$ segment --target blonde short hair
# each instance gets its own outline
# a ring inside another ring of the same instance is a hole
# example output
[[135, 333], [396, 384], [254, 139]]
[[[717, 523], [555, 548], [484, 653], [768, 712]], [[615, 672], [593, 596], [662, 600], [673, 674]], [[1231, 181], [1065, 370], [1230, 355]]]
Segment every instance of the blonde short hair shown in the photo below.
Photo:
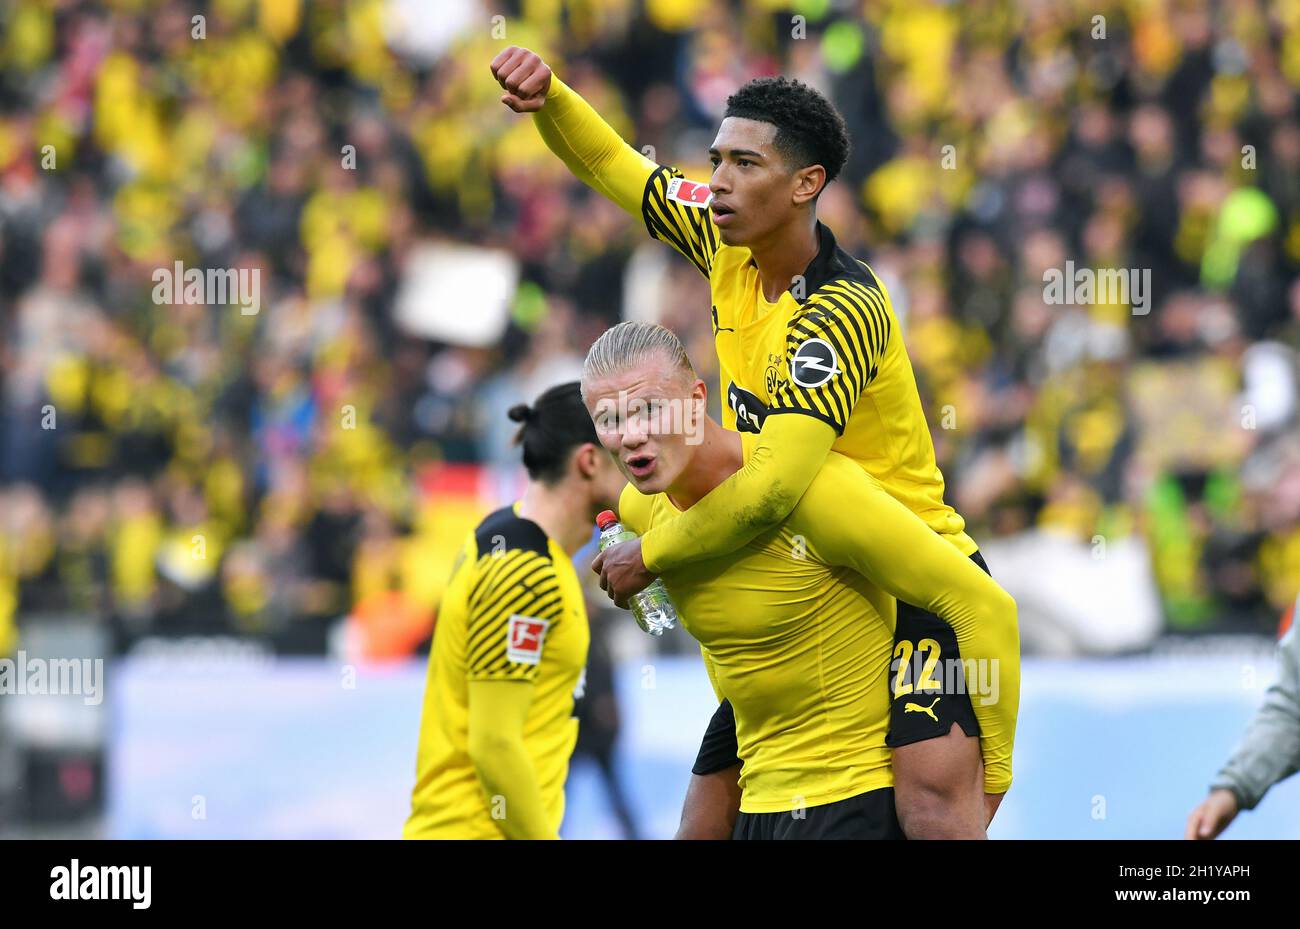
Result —
[[653, 355], [657, 354], [676, 367], [693, 382], [696, 377], [695, 370], [680, 339], [670, 330], [658, 324], [628, 321], [620, 323], [604, 332], [592, 345], [584, 361], [582, 380], [584, 397], [586, 385], [592, 380], [625, 371]]

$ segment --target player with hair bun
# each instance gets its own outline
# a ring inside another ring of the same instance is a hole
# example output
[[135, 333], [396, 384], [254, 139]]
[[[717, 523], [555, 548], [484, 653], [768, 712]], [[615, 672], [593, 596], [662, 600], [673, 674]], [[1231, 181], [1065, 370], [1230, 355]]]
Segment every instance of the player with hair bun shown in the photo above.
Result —
[[571, 557], [591, 539], [595, 515], [615, 503], [626, 481], [600, 445], [576, 381], [549, 388], [531, 407], [523, 403], [510, 409], [509, 418], [521, 424], [516, 438], [530, 479], [520, 501], [489, 514], [466, 539], [441, 606], [429, 660], [411, 812], [403, 832], [405, 838], [557, 838], [564, 809], [564, 784], [577, 733], [575, 710], [589, 642], [588, 618]]

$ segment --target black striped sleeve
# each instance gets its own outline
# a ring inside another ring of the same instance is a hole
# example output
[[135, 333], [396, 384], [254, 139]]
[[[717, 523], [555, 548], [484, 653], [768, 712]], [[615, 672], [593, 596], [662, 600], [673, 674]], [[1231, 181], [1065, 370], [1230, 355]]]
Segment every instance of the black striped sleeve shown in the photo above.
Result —
[[546, 638], [563, 614], [561, 589], [551, 559], [534, 551], [513, 549], [485, 555], [479, 561], [479, 577], [470, 592], [466, 658], [468, 680], [535, 680], [545, 650]]
[[720, 241], [708, 205], [712, 196], [707, 183], [688, 181], [678, 169], [660, 166], [647, 181], [642, 206], [643, 217], [650, 235], [668, 244], [693, 263], [700, 272], [708, 278]]
[[873, 380], [893, 329], [892, 316], [882, 291], [855, 281], [844, 280], [826, 284], [810, 297], [792, 319], [787, 334], [787, 368], [785, 381], [777, 388], [769, 413], [796, 412], [822, 419], [842, 434], [861, 394]]

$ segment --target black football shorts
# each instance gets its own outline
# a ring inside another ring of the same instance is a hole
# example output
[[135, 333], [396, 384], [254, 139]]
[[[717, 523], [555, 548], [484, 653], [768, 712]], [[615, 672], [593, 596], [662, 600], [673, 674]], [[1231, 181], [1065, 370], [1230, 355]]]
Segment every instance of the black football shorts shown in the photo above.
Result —
[[760, 813], [738, 813], [732, 835], [733, 840], [901, 840], [906, 838], [896, 814], [894, 788], [888, 787], [874, 790], [837, 802], [786, 812]]
[[730, 702], [724, 699], [710, 721], [692, 770], [695, 775], [708, 775], [741, 764], [738, 754], [738, 745], [734, 712]]
[[[894, 649], [890, 669], [891, 725], [885, 744], [894, 748], [946, 735], [956, 722], [969, 737], [978, 737], [981, 731], [976, 720], [954, 629], [935, 614], [900, 601], [897, 605], [897, 619]], [[990, 573], [982, 555], [977, 551], [969, 557], [985, 572]]]

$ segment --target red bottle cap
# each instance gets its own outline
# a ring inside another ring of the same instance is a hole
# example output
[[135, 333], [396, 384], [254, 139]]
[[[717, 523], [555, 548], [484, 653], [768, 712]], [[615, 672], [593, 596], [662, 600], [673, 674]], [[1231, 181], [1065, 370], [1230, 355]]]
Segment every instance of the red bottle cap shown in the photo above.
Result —
[[618, 516], [611, 510], [605, 510], [598, 514], [596, 518], [596, 522], [599, 529], [603, 531], [612, 525], [618, 522]]

